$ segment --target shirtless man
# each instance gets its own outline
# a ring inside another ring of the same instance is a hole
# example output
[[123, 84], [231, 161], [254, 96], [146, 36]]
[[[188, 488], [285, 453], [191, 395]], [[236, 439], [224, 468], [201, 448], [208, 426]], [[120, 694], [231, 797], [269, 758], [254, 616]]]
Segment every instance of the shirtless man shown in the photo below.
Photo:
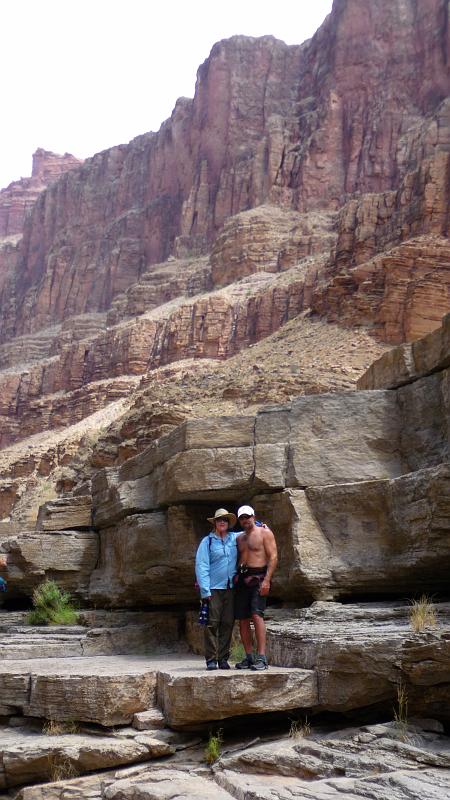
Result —
[[[264, 670], [268, 668], [266, 656], [266, 632], [264, 618], [267, 596], [270, 591], [272, 577], [277, 565], [277, 549], [274, 534], [267, 526], [257, 526], [255, 520], [255, 512], [251, 506], [241, 506], [238, 511], [238, 518], [244, 532], [238, 539], [238, 580], [235, 596], [235, 617], [240, 621], [240, 633], [246, 654], [245, 658], [235, 666], [239, 669]], [[254, 625], [257, 644], [257, 657], [253, 658], [252, 647], [251, 620]]]

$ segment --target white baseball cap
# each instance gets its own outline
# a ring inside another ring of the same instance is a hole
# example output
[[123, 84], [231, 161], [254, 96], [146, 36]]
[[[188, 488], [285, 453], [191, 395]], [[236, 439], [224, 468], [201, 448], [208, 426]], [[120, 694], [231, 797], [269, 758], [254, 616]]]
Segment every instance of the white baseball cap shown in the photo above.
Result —
[[239, 518], [243, 515], [253, 516], [255, 515], [255, 511], [252, 507], [248, 505], [244, 505], [239, 508], [237, 512], [237, 517]]

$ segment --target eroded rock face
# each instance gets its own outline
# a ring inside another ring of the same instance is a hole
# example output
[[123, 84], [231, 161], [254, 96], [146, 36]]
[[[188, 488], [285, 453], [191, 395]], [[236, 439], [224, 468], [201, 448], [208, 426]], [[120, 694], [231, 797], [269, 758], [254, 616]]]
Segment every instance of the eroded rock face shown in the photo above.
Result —
[[289, 269], [307, 256], [314, 256], [324, 252], [328, 253], [335, 241], [335, 234], [333, 229], [334, 215], [315, 212], [307, 214], [284, 210], [275, 206], [260, 206], [255, 209], [237, 214], [225, 223], [223, 230], [216, 240], [211, 253], [212, 281], [214, 286], [223, 286], [259, 271], [270, 272], [280, 272]]
[[[410, 737], [403, 743], [395, 723], [347, 729], [339, 732], [307, 735], [274, 743], [266, 743], [237, 754], [223, 758], [214, 771], [217, 782], [234, 796], [249, 800], [255, 795], [262, 800], [268, 800], [275, 796], [283, 800], [294, 797], [328, 800], [344, 796], [350, 800], [377, 797], [413, 798], [418, 800], [430, 791], [438, 798], [445, 796], [450, 786], [449, 749], [446, 737], [428, 733], [426, 720], [417, 724], [411, 726]], [[115, 796], [110, 788], [110, 798]]]
[[171, 745], [150, 736], [136, 733], [136, 737], [124, 736], [104, 736], [84, 734], [70, 734], [48, 735], [24, 728], [16, 729], [0, 728], [0, 750], [2, 767], [0, 769], [0, 788], [8, 788], [39, 781], [52, 780], [59, 774], [64, 776], [64, 771], [70, 775], [144, 761], [172, 754], [175, 750]]
[[421, 631], [415, 631], [410, 620], [411, 606], [401, 601], [398, 606], [391, 602], [343, 605], [336, 603], [315, 602], [310, 608], [296, 611], [273, 610], [269, 613], [268, 630], [268, 651], [272, 662], [316, 670], [318, 678], [319, 706], [327, 710], [342, 711], [384, 702], [386, 708], [395, 703], [399, 681], [403, 682], [408, 698], [409, 712], [447, 719], [450, 712], [450, 683], [448, 679], [448, 660], [450, 656], [448, 633], [450, 608], [448, 604], [437, 604], [434, 608], [435, 624], [425, 625]]
[[280, 550], [280, 566], [274, 578], [274, 594], [297, 601], [299, 597], [321, 599], [343, 596], [387, 593], [403, 597], [405, 592], [428, 591], [446, 591], [450, 561], [450, 541], [448, 532], [450, 484], [450, 473], [447, 465], [432, 469], [418, 471], [395, 479], [310, 487], [303, 491], [289, 489], [281, 493], [253, 498], [257, 512], [276, 531]]
[[[215, 45], [208, 60], [199, 69], [194, 100], [179, 100], [171, 117], [157, 134], [145, 134], [128, 145], [108, 149], [67, 174], [38, 198], [24, 233], [23, 250], [15, 277], [4, 288], [2, 298], [2, 337], [36, 330], [72, 314], [107, 308], [114, 297], [137, 279], [149, 264], [161, 262], [173, 251], [206, 250], [228, 217], [267, 202], [298, 211], [339, 209], [350, 193], [384, 192], [396, 189], [400, 180], [445, 140], [424, 124], [425, 115], [441, 120], [440, 102], [450, 93], [447, 69], [448, 27], [445, 0], [426, 0], [418, 15], [413, 0], [371, 3], [347, 0], [337, 3], [317, 34], [302, 46], [289, 46], [270, 37], [255, 39], [236, 37]], [[71, 290], [76, 275], [77, 292]]]
[[31, 596], [34, 589], [46, 579], [55, 580], [63, 589], [81, 597], [85, 596], [91, 573], [97, 562], [99, 545], [97, 534], [91, 531], [52, 531], [47, 533], [42, 531], [30, 531], [8, 536], [0, 534], [0, 551], [7, 556], [7, 571], [1, 568], [1, 572], [8, 580], [9, 597]]
[[50, 183], [55, 181], [65, 172], [81, 164], [80, 160], [69, 154], [59, 155], [40, 148], [33, 154], [31, 177], [12, 182], [8, 187], [0, 190], [0, 238], [22, 233], [25, 215], [28, 210], [32, 207], [37, 197]]

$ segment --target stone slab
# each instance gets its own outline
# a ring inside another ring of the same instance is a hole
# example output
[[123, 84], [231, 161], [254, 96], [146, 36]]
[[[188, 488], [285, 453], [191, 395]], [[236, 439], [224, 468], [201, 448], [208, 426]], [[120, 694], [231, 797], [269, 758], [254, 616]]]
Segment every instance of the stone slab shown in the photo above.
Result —
[[95, 658], [15, 660], [0, 662], [0, 694], [5, 704], [12, 706], [25, 715], [57, 720], [72, 720], [98, 723], [107, 726], [130, 723], [135, 713], [146, 710], [155, 704], [157, 661], [141, 656], [100, 656]]
[[405, 464], [399, 446], [401, 421], [395, 395], [388, 391], [368, 392], [331, 393], [297, 398], [291, 405], [289, 443], [290, 447], [287, 481], [286, 485], [292, 487], [303, 487], [396, 477], [405, 471]]
[[450, 366], [450, 313], [443, 318], [441, 326], [424, 337], [411, 343], [406, 343], [393, 348], [376, 360], [360, 378], [357, 383], [358, 390], [387, 388], [393, 389], [415, 381], [425, 376], [444, 369]]
[[349, 728], [329, 733], [315, 733], [313, 728], [309, 734], [290, 737], [274, 742], [267, 742], [223, 758], [214, 769], [214, 776], [219, 785], [228, 790], [233, 796], [246, 800], [256, 797], [261, 800], [290, 800], [295, 797], [311, 800], [357, 800], [368, 799], [422, 800], [426, 797], [443, 800], [450, 795], [450, 746], [447, 737], [430, 734], [415, 726], [403, 733], [394, 723], [357, 728]]
[[129, 778], [115, 782], [106, 788], [104, 794], [104, 800], [150, 800], [201, 800], [231, 800], [235, 796], [219, 786], [215, 780], [205, 775], [196, 774], [185, 769], [172, 769], [168, 768], [149, 775], [141, 774], [137, 779]]
[[161, 668], [158, 674], [158, 685], [157, 692], [158, 702], [169, 725], [175, 728], [181, 728], [237, 716], [287, 710], [295, 708], [310, 708], [318, 703], [316, 676], [313, 671], [298, 669], [270, 668], [265, 672], [218, 671], [211, 673], [206, 672], [203, 660], [196, 668], [187, 668], [182, 664], [174, 668]]
[[73, 626], [32, 626], [25, 624], [27, 616], [16, 622], [8, 620], [9, 612], [0, 613], [0, 651], [4, 660], [47, 658], [67, 658], [121, 654], [160, 653], [169, 651], [173, 652], [183, 647], [180, 637], [180, 626], [181, 614], [169, 611], [155, 612], [122, 612], [118, 614], [111, 612], [95, 612], [85, 611], [80, 614], [81, 625]]
[[0, 727], [0, 788], [9, 788], [37, 781], [52, 780], [61, 771], [69, 769], [69, 775], [79, 774], [126, 764], [131, 764], [174, 753], [174, 747], [170, 744], [135, 731], [135, 737], [118, 735], [112, 736], [84, 733], [65, 733], [61, 725], [61, 731], [50, 735], [25, 727], [18, 728]]
[[0, 548], [1, 552], [7, 555], [8, 597], [31, 596], [35, 588], [46, 579], [55, 580], [61, 588], [79, 597], [85, 597], [91, 573], [97, 564], [99, 545], [98, 535], [91, 531], [62, 531], [56, 530], [51, 532], [41, 531], [20, 533], [3, 539]]
[[267, 644], [270, 663], [314, 670], [317, 675], [319, 707], [330, 711], [341, 712], [383, 703], [389, 714], [395, 706], [399, 681], [403, 683], [407, 692], [409, 712], [445, 720], [450, 720], [450, 603], [435, 603], [436, 625], [426, 625], [422, 631], [416, 632], [410, 621], [411, 604], [405, 601], [397, 602], [348, 604], [317, 602], [306, 609], [269, 609], [267, 624]]
[[92, 498], [88, 495], [70, 496], [61, 497], [43, 504], [39, 510], [36, 526], [36, 530], [49, 531], [69, 530], [90, 528], [92, 523]]

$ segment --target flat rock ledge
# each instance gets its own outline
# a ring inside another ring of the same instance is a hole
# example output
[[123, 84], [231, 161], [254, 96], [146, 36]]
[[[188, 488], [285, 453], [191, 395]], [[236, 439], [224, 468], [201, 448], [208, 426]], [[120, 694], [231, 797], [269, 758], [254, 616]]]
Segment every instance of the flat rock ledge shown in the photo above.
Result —
[[203, 658], [174, 655], [170, 658], [137, 656], [103, 656], [92, 658], [11, 660], [0, 663], [0, 713], [5, 716], [17, 714], [60, 721], [78, 721], [96, 723], [104, 726], [125, 725], [141, 718], [140, 713], [160, 708], [168, 725], [174, 728], [181, 728], [236, 716], [317, 706], [318, 699], [316, 676], [312, 670], [274, 667], [263, 673], [231, 671], [206, 672]]
[[67, 775], [76, 774], [144, 761], [174, 753], [175, 748], [161, 736], [125, 729], [120, 734], [108, 735], [90, 734], [86, 732], [46, 734], [25, 727], [17, 728], [0, 727], [0, 789], [9, 788], [37, 781], [51, 780], [65, 771]]
[[158, 684], [157, 689], [158, 699], [167, 722], [171, 727], [176, 728], [238, 716], [302, 708], [310, 708], [317, 705], [318, 699], [316, 675], [313, 671], [301, 669], [273, 667], [262, 673], [234, 670], [206, 673], [203, 661], [200, 668], [186, 669], [184, 665], [175, 668], [163, 669], [158, 673]]
[[136, 656], [101, 656], [96, 658], [10, 660], [0, 663], [0, 693], [2, 709], [9, 708], [11, 713], [21, 713], [25, 716], [44, 718], [52, 720], [72, 720], [98, 723], [105, 726], [130, 724], [134, 714], [155, 705], [157, 664], [149, 658]]

